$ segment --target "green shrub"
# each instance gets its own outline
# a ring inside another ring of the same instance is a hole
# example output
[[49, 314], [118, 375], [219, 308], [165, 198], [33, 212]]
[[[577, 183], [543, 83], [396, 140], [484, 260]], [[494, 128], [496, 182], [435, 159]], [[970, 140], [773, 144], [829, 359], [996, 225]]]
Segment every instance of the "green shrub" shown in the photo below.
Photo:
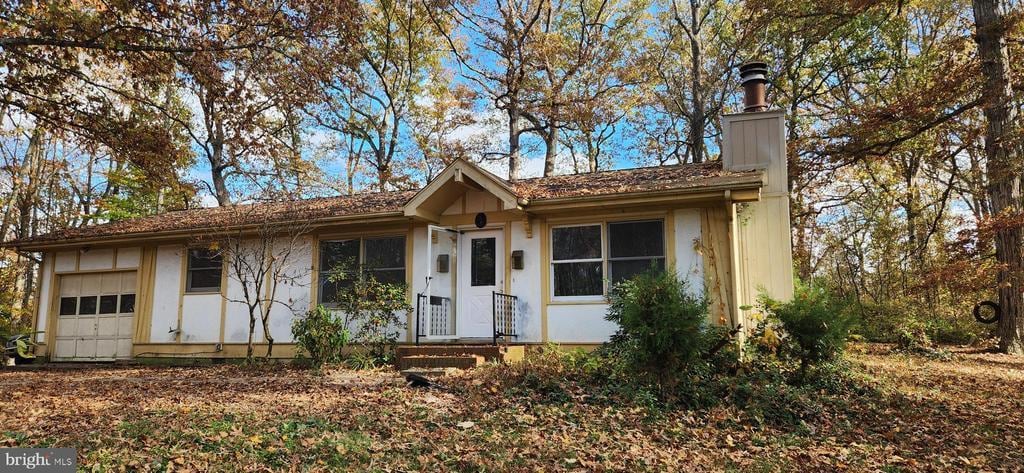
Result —
[[705, 363], [701, 355], [708, 346], [709, 332], [707, 328], [707, 301], [688, 293], [686, 283], [671, 272], [655, 271], [651, 270], [615, 285], [610, 294], [611, 304], [605, 319], [616, 323], [620, 329], [611, 340], [616, 352], [637, 369], [653, 377], [660, 384], [672, 383], [674, 374], [696, 368], [697, 364]]
[[779, 339], [778, 348], [780, 355], [794, 358], [799, 361], [799, 377], [803, 378], [808, 368], [817, 363], [833, 360], [843, 352], [851, 329], [854, 325], [856, 320], [849, 310], [850, 304], [845, 300], [837, 297], [822, 286], [798, 284], [792, 300], [788, 302], [779, 302], [765, 295], [760, 297], [760, 304], [768, 316], [764, 330], [770, 330], [774, 320], [784, 333]]
[[972, 312], [973, 302], [968, 301], [957, 304], [940, 304], [930, 307], [912, 299], [895, 299], [883, 303], [861, 302], [855, 306], [860, 319], [854, 331], [870, 342], [905, 344], [907, 335], [912, 334], [922, 342], [926, 337], [929, 343], [944, 344], [973, 344], [992, 335], [993, 326], [980, 324], [974, 320]]
[[407, 292], [405, 284], [384, 282], [377, 279], [371, 273], [367, 272], [352, 280], [349, 272], [335, 271], [328, 278], [333, 282], [341, 282], [337, 295], [337, 310], [342, 316], [346, 327], [353, 327], [352, 341], [381, 364], [390, 361], [394, 348], [404, 331], [407, 317], [413, 309], [407, 300]]
[[314, 367], [318, 368], [328, 363], [336, 363], [342, 359], [343, 349], [347, 346], [350, 339], [350, 332], [343, 321], [322, 305], [318, 305], [304, 316], [296, 319], [292, 326], [292, 333], [300, 356], [307, 356]]

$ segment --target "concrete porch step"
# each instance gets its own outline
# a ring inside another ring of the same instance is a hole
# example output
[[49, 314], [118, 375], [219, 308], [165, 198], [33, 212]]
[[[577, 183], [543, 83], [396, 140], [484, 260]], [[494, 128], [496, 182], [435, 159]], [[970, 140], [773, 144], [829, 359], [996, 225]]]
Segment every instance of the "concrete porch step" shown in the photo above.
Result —
[[396, 355], [399, 359], [408, 356], [480, 356], [487, 362], [516, 362], [522, 360], [525, 355], [525, 346], [521, 345], [460, 345], [439, 344], [435, 345], [408, 345], [396, 347]]
[[465, 369], [474, 368], [485, 363], [484, 357], [479, 355], [424, 355], [407, 355], [398, 357], [398, 367], [400, 371], [404, 371], [416, 368], [446, 368]]

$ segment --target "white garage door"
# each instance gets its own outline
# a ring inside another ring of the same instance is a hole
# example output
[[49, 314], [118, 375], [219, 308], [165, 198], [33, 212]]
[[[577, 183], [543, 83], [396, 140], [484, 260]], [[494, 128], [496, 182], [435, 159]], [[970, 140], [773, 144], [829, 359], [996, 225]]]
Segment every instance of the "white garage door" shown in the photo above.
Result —
[[132, 339], [132, 324], [135, 308], [136, 271], [67, 275], [61, 276], [59, 284], [60, 293], [57, 329], [54, 358], [64, 360], [99, 361], [131, 357]]

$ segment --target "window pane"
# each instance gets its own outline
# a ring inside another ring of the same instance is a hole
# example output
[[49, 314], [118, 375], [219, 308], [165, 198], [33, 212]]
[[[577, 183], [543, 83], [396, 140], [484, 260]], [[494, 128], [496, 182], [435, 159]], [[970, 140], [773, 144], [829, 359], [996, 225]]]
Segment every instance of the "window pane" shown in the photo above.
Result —
[[642, 222], [630, 222], [610, 223], [608, 227], [609, 249], [609, 258], [648, 256], [664, 256], [664, 228], [662, 221], [646, 221]]
[[603, 295], [603, 289], [602, 262], [582, 262], [580, 263], [560, 263], [554, 264], [554, 296], [570, 296]]
[[475, 238], [471, 240], [471, 286], [494, 286], [496, 278], [496, 238]]
[[373, 270], [367, 271], [367, 274], [371, 275], [379, 282], [390, 284], [399, 284], [404, 285], [406, 282], [404, 269], [390, 269], [388, 270]]
[[359, 240], [346, 240], [344, 241], [323, 241], [320, 245], [320, 269], [321, 274], [327, 274], [336, 269], [353, 270], [357, 269], [359, 262]]
[[59, 315], [75, 315], [77, 311], [77, 297], [61, 297], [60, 300]]
[[365, 250], [365, 266], [368, 268], [399, 268], [405, 266], [405, 238], [401, 236], [396, 237], [368, 239], [364, 240]]
[[112, 314], [117, 312], [117, 295], [104, 295], [100, 297], [99, 308], [99, 314]]
[[120, 296], [120, 313], [135, 313], [135, 294], [124, 294]]
[[554, 228], [552, 232], [553, 260], [567, 260], [601, 258], [601, 227], [597, 225], [587, 226]]
[[658, 271], [664, 271], [665, 262], [664, 258], [658, 258], [654, 259], [648, 259], [609, 261], [609, 268], [611, 283], [616, 283], [630, 279], [635, 276], [649, 270], [654, 269]]
[[194, 292], [199, 291], [216, 291], [220, 289], [221, 273], [221, 269], [202, 269], [200, 270], [193, 270], [189, 271], [189, 278], [188, 291]]
[[96, 296], [84, 296], [79, 298], [79, 306], [78, 315], [89, 315], [96, 314], [97, 309], [98, 297]]
[[189, 269], [208, 269], [215, 268], [219, 269], [221, 267], [222, 259], [221, 253], [207, 249], [189, 249], [189, 259], [188, 263]]
[[320, 303], [331, 304], [338, 302], [338, 293], [343, 288], [350, 287], [354, 284], [352, 279], [346, 279], [335, 281], [331, 281], [329, 275], [321, 273], [320, 278], [318, 294], [318, 299]]

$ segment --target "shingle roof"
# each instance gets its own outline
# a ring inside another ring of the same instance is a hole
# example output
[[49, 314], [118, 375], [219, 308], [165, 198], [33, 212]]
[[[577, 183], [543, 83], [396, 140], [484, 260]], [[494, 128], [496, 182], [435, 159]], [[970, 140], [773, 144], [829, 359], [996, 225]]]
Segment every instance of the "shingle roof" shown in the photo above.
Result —
[[[126, 237], [181, 231], [214, 231], [249, 224], [277, 222], [313, 221], [341, 217], [392, 213], [396, 216], [402, 215], [403, 207], [418, 191], [366, 193], [344, 196], [176, 211], [145, 217], [58, 231], [28, 239], [7, 242], [4, 246], [15, 246], [74, 240]], [[735, 172], [723, 170], [719, 161], [705, 163], [605, 171], [593, 173], [532, 178], [504, 183], [518, 195], [532, 203], [548, 199], [595, 196], [679, 189], [684, 190], [735, 182], [737, 177], [749, 179], [761, 176], [758, 171]]]
[[572, 197], [594, 196], [703, 187], [734, 177], [759, 176], [757, 171], [732, 172], [723, 170], [720, 161], [711, 161], [706, 163], [637, 168], [624, 170], [601, 171], [592, 173], [543, 177], [518, 180], [509, 185], [521, 197], [533, 200]]

